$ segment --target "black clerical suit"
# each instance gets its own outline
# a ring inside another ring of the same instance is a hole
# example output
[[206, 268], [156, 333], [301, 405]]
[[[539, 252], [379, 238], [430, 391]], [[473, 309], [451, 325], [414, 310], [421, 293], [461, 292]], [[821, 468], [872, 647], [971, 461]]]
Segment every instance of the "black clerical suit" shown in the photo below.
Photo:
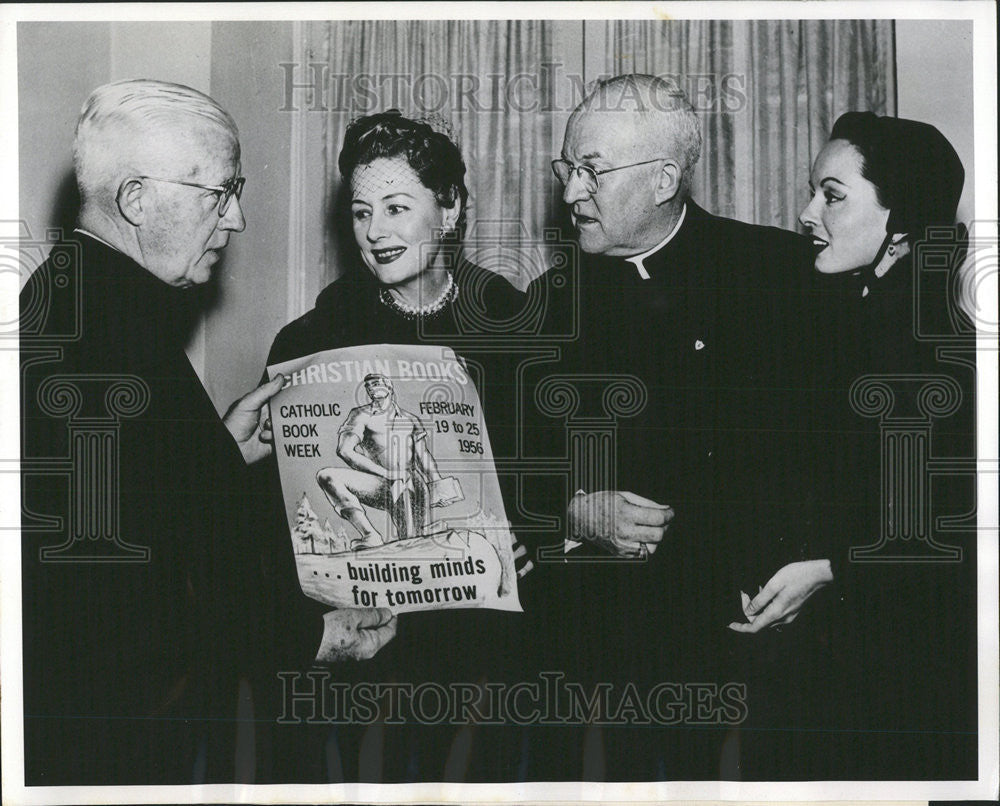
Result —
[[[783, 497], [776, 474], [786, 451], [773, 443], [785, 439], [779, 419], [786, 403], [778, 392], [791, 372], [787, 347], [798, 291], [812, 259], [806, 240], [792, 233], [715, 217], [688, 200], [682, 223], [671, 239], [642, 261], [648, 280], [626, 259], [583, 255], [577, 276], [556, 283], [552, 272], [539, 280], [555, 317], [566, 318], [579, 311], [578, 337], [566, 344], [562, 364], [542, 366], [534, 379], [540, 385], [548, 372], [635, 376], [646, 403], [617, 418], [616, 488], [671, 506], [676, 514], [659, 549], [645, 562], [600, 562], [600, 551], [582, 546], [596, 561], [548, 567], [554, 599], [537, 650], [543, 663], [565, 670], [569, 679], [636, 685], [642, 698], [659, 682], [685, 684], [747, 681], [734, 659], [743, 639], [725, 628], [740, 616], [739, 589], [759, 533], [780, 527], [797, 504]], [[632, 725], [605, 730], [606, 777], [614, 779], [705, 778], [731, 777], [736, 770], [720, 768], [720, 746], [727, 731], [717, 707], [706, 723], [689, 702], [679, 724], [662, 728]], [[564, 424], [551, 417], [549, 428], [537, 427], [555, 454], [565, 453]], [[565, 777], [587, 777], [592, 772], [573, 768], [571, 759]], [[558, 754], [577, 754], [573, 739]], [[540, 764], [560, 764], [555, 754], [546, 761], [543, 747]], [[583, 398], [578, 411], [601, 403]]]
[[288, 541], [254, 514], [243, 458], [184, 353], [184, 339], [193, 292], [168, 286], [122, 253], [84, 234], [58, 248], [30, 278], [21, 296], [21, 376], [24, 527], [22, 538], [25, 767], [27, 784], [178, 784], [233, 780], [235, 735], [253, 727], [235, 722], [238, 681], [243, 677], [254, 687], [256, 718], [266, 723], [277, 671], [306, 668], [315, 656], [322, 634], [321, 608], [300, 594]]

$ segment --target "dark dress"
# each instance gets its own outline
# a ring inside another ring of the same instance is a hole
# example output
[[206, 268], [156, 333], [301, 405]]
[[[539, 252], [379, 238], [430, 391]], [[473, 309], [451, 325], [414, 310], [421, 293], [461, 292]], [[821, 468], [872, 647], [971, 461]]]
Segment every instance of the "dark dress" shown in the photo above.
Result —
[[[814, 275], [802, 342], [810, 354], [796, 398], [802, 451], [815, 461], [800, 464], [799, 487], [812, 500], [816, 527], [801, 556], [778, 560], [830, 558], [836, 581], [806, 604], [801, 618], [780, 635], [792, 639], [791, 652], [772, 634], [770, 679], [774, 722], [788, 727], [786, 741], [757, 756], [759, 775], [790, 778], [808, 768], [814, 777], [924, 779], [969, 778], [976, 774], [976, 570], [975, 523], [959, 516], [975, 511], [974, 342], [956, 310], [948, 311], [950, 277], [928, 270], [917, 280], [912, 259], [902, 259], [881, 279], [868, 274]], [[931, 473], [934, 461], [944, 469]]]
[[[22, 541], [25, 767], [26, 784], [183, 784], [236, 781], [236, 746], [253, 747], [253, 722], [236, 721], [239, 680], [250, 682], [258, 718], [266, 724], [278, 670], [307, 669], [322, 637], [321, 610], [299, 592], [291, 551], [250, 514], [246, 465], [183, 350], [191, 294], [168, 286], [121, 253], [85, 235], [63, 245], [32, 275], [21, 295], [21, 382], [24, 527]], [[259, 754], [241, 758], [241, 781], [265, 780], [265, 759]]]
[[[513, 363], [503, 348], [503, 336], [496, 326], [516, 315], [523, 308], [523, 295], [500, 276], [465, 261], [454, 269], [458, 297], [436, 317], [409, 320], [379, 301], [379, 286], [369, 272], [357, 267], [322, 290], [312, 310], [283, 328], [276, 336], [267, 359], [269, 365], [321, 351], [366, 344], [447, 345], [465, 360], [481, 398], [494, 457], [511, 456], [515, 440]], [[295, 751], [287, 774], [296, 780], [355, 780], [367, 782], [513, 780], [515, 773], [510, 757], [513, 738], [492, 736], [499, 729], [443, 724], [419, 725], [405, 724], [339, 725], [302, 730], [300, 726], [285, 730]], [[399, 618], [397, 637], [369, 661], [337, 667], [337, 681], [392, 683], [416, 685], [429, 681], [441, 684], [495, 681], [512, 674], [510, 665], [522, 614], [484, 610], [449, 610], [405, 614]], [[273, 492], [280, 489], [275, 463], [271, 463], [270, 495], [278, 507], [283, 506]], [[511, 509], [511, 478], [499, 477], [506, 506]], [[333, 766], [326, 761], [330, 747], [336, 747], [338, 760]]]

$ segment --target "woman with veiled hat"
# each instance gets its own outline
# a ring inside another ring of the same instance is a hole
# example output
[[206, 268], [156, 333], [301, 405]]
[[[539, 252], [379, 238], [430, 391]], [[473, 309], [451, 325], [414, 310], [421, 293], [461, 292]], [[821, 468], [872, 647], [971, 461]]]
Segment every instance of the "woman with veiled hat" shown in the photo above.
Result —
[[[974, 344], [951, 333], [951, 358], [937, 351], [942, 342], [929, 336], [962, 315], [949, 300], [966, 230], [954, 223], [965, 176], [962, 164], [950, 142], [931, 124], [862, 112], [842, 114], [815, 161], [809, 181], [810, 199], [799, 218], [814, 239], [816, 279], [812, 304], [804, 309], [802, 343], [809, 345], [800, 407], [801, 477], [794, 482], [812, 498], [811, 520], [791, 526], [809, 536], [785, 550], [796, 553], [745, 605], [748, 622], [730, 625], [737, 632], [756, 633], [807, 616], [768, 645], [795, 647], [797, 664], [776, 664], [767, 683], [785, 703], [777, 711], [795, 737], [796, 753], [814, 753], [818, 774], [836, 777], [923, 778], [975, 776], [975, 542], [972, 530], [941, 536], [936, 518], [974, 511], [974, 488], [969, 476], [929, 482], [927, 463], [934, 457], [974, 457]], [[940, 547], [957, 544], [958, 556]]]
[[[466, 361], [479, 392], [495, 457], [513, 455], [515, 416], [513, 373], [516, 357], [503, 345], [504, 331], [524, 313], [524, 297], [505, 277], [469, 262], [462, 250], [469, 194], [462, 152], [440, 121], [411, 118], [391, 110], [361, 117], [348, 125], [337, 164], [349, 195], [349, 219], [356, 249], [341, 275], [320, 292], [313, 309], [282, 328], [273, 341], [266, 363], [273, 364], [322, 351], [369, 344], [436, 345], [450, 347]], [[309, 733], [297, 740], [303, 754], [291, 760], [299, 776], [308, 756], [325, 767], [325, 774], [332, 775], [329, 759], [336, 758], [337, 774], [366, 782], [499, 779], [504, 759], [483, 749], [492, 746], [478, 726], [456, 727], [446, 721], [422, 726], [407, 717], [407, 724], [341, 725], [336, 731], [336, 742], [315, 740]], [[501, 677], [504, 648], [518, 636], [520, 614], [481, 609], [431, 611], [406, 614], [396, 640], [371, 661], [338, 670], [341, 681], [407, 685], [460, 683], [470, 685]], [[524, 548], [515, 542], [515, 561], [519, 578], [532, 568]], [[509, 518], [515, 514], [509, 475], [500, 479]]]

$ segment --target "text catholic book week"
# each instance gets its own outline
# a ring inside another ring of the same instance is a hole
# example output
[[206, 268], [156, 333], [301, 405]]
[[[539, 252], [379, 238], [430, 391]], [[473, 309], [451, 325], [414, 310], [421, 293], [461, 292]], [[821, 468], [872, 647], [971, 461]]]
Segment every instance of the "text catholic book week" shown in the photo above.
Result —
[[449, 347], [381, 344], [326, 351], [268, 367], [269, 376], [285, 375], [286, 384], [270, 405], [283, 496], [301, 587], [308, 596], [337, 607], [386, 607], [400, 613], [419, 610], [480, 607], [520, 611], [512, 551], [512, 538], [502, 500], [480, 400], [465, 366]]

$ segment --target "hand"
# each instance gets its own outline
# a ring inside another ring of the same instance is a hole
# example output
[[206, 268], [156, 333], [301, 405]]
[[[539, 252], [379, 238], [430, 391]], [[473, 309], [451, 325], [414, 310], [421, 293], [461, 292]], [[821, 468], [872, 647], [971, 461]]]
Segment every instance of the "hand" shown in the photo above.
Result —
[[[246, 463], [251, 464], [270, 455], [273, 450], [273, 436], [270, 429], [268, 401], [281, 390], [284, 383], [284, 377], [280, 375], [274, 379], [260, 386], [231, 405], [224, 418], [224, 423], [238, 445]], [[266, 430], [259, 428], [262, 418], [262, 410], [267, 424]]]
[[727, 626], [734, 631], [746, 633], [756, 633], [767, 627], [791, 623], [796, 618], [806, 601], [818, 590], [834, 580], [829, 560], [823, 559], [810, 561], [794, 562], [783, 567], [774, 575], [754, 598], [744, 605], [744, 611], [749, 621], [745, 623], [733, 622]]
[[262, 406], [260, 414], [261, 420], [258, 436], [259, 441], [273, 447], [273, 431], [270, 413], [269, 401]]
[[532, 560], [528, 557], [528, 552], [524, 545], [520, 543], [515, 536], [512, 541], [512, 555], [517, 577], [522, 578], [528, 574], [534, 567]]
[[618, 557], [640, 557], [654, 553], [675, 514], [671, 508], [629, 492], [601, 491], [590, 494], [578, 494], [571, 500], [567, 512], [571, 536], [592, 542]]
[[394, 614], [387, 608], [376, 609], [340, 609], [324, 614], [324, 634], [315, 660], [322, 663], [330, 663], [346, 660], [363, 660], [371, 658], [396, 635], [397, 620]]

